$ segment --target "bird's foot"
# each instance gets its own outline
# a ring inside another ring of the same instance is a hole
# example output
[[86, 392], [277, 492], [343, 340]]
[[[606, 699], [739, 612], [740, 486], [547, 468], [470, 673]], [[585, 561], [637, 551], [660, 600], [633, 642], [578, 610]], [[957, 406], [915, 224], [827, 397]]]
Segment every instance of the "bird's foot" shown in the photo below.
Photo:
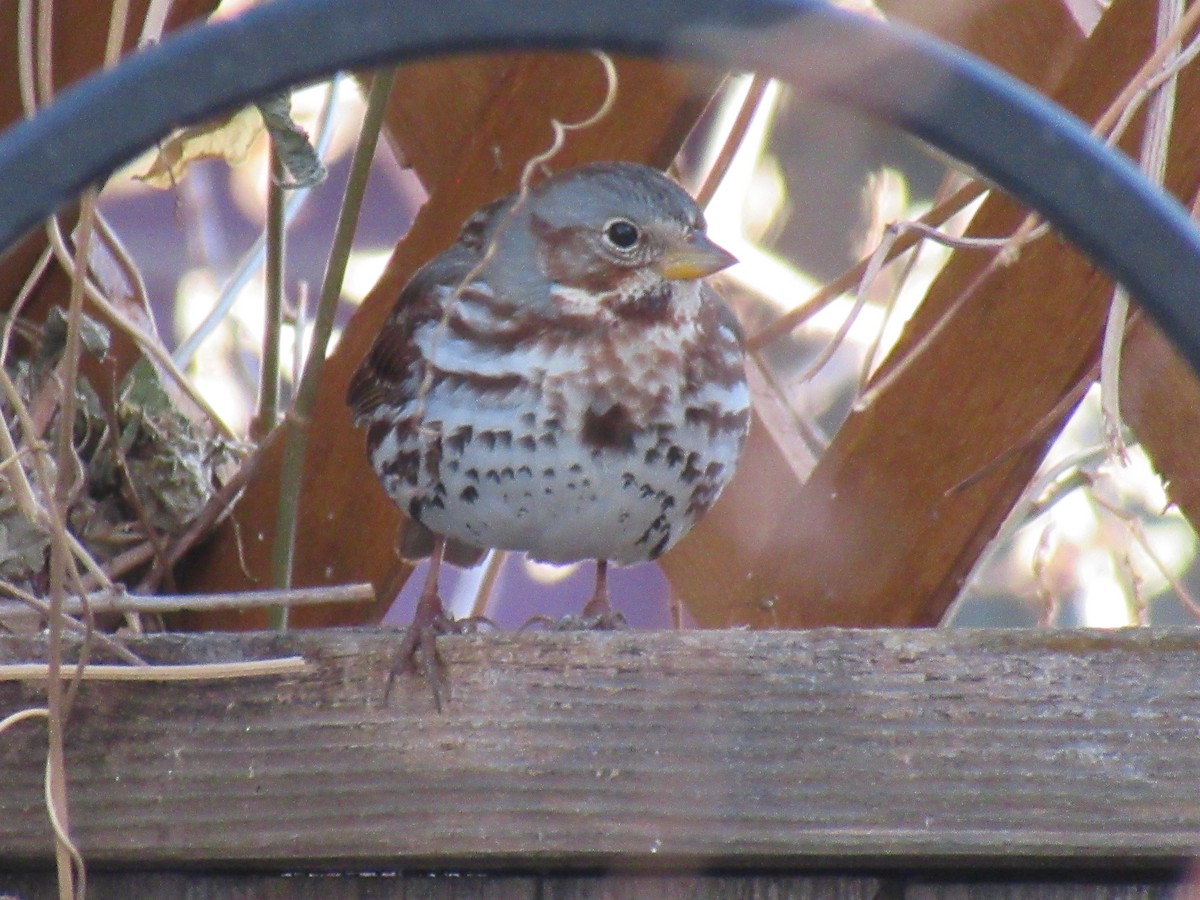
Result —
[[567, 616], [566, 620], [575, 620], [574, 629], [579, 630], [619, 630], [627, 627], [627, 622], [621, 613], [613, 609], [606, 594], [595, 595], [584, 608], [579, 616]]
[[606, 605], [604, 609], [596, 609], [590, 602], [581, 614], [570, 614], [556, 619], [543, 615], [538, 615], [530, 618], [518, 630], [523, 631], [537, 624], [549, 631], [601, 631], [622, 630], [628, 627], [625, 617], [619, 612]]
[[386, 705], [396, 680], [402, 675], [412, 672], [423, 676], [431, 691], [435, 707], [439, 713], [449, 696], [449, 687], [445, 663], [437, 652], [436, 640], [440, 635], [477, 633], [483, 625], [495, 627], [486, 617], [477, 616], [455, 620], [447, 615], [438, 596], [422, 594], [413, 621], [407, 629], [403, 640], [393, 659], [384, 699]]

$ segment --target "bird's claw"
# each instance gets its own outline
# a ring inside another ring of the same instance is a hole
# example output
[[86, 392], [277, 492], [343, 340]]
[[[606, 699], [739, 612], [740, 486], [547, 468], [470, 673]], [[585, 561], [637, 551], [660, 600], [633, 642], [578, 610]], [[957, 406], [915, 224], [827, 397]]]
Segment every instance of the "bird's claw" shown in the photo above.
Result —
[[401, 675], [412, 672], [422, 674], [430, 687], [435, 707], [440, 712], [442, 708], [442, 702], [448, 687], [445, 676], [445, 667], [437, 652], [436, 639], [439, 635], [454, 632], [454, 621], [441, 612], [432, 616], [422, 616], [418, 613], [413, 622], [406, 630], [403, 640], [393, 659], [384, 696], [385, 705], [389, 702], [392, 689], [396, 681]]
[[436, 642], [437, 637], [450, 634], [474, 634], [479, 632], [482, 626], [496, 627], [492, 621], [482, 616], [473, 616], [460, 619], [454, 619], [442, 612], [439, 602], [437, 610], [423, 614], [419, 607], [413, 622], [406, 631], [404, 639], [394, 657], [383, 702], [388, 702], [395, 681], [402, 675], [410, 672], [422, 675], [429, 684], [436, 710], [441, 713], [444, 699], [448, 699], [449, 684], [446, 676], [446, 666], [437, 651]]
[[605, 631], [622, 630], [628, 627], [625, 617], [618, 611], [609, 609], [604, 612], [593, 614], [571, 614], [555, 619], [541, 615], [532, 617], [519, 628], [521, 632], [534, 625], [540, 625], [549, 631]]

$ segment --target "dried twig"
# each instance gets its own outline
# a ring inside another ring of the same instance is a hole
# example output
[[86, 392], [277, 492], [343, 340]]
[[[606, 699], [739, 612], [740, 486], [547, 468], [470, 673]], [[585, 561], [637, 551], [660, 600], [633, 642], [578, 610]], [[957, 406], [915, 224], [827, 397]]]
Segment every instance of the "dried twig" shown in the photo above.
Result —
[[[291, 583], [299, 507], [300, 485], [307, 446], [309, 417], [315, 404], [328, 342], [332, 334], [334, 318], [357, 225], [370, 168], [386, 108], [386, 102], [395, 80], [395, 68], [378, 72], [372, 82], [366, 112], [351, 164], [351, 171], [341, 207], [315, 317], [311, 345], [304, 371], [283, 427], [286, 437], [280, 475], [280, 486], [275, 537], [272, 550], [272, 583], [279, 588], [289, 587]], [[272, 627], [285, 628], [287, 623], [287, 607], [278, 607], [271, 613]]]
[[[47, 497], [50, 529], [50, 612], [48, 620], [48, 670], [47, 705], [50, 712], [47, 781], [48, 809], [55, 832], [61, 893], [70, 889], [72, 866], [77, 867], [80, 884], [83, 880], [81, 859], [69, 836], [70, 828], [65, 766], [64, 735], [70, 695], [64, 695], [62, 688], [62, 636], [64, 618], [62, 609], [66, 592], [66, 581], [72, 557], [67, 537], [66, 519], [72, 492], [73, 431], [76, 403], [75, 387], [81, 351], [80, 323], [82, 319], [83, 283], [92, 232], [92, 218], [97, 192], [93, 187], [84, 193], [80, 206], [79, 234], [71, 269], [73, 275], [68, 309], [63, 371], [65, 387], [60, 405], [56, 452], [57, 477], [52, 495]], [[85, 640], [80, 651], [86, 655], [88, 644]]]
[[284, 269], [286, 245], [286, 229], [283, 179], [286, 173], [276, 138], [272, 136], [270, 140], [266, 220], [266, 264], [264, 270], [264, 325], [257, 410], [251, 424], [251, 438], [260, 439], [278, 424], [279, 404], [284, 296]]
[[[265, 235], [260, 232], [254, 243], [237, 264], [210, 311], [188, 337], [182, 341], [173, 353], [173, 358], [179, 366], [186, 367], [202, 344], [231, 311], [237, 297], [262, 264], [265, 257]], [[315, 148], [318, 156], [324, 156], [333, 137], [337, 90], [343, 75], [338, 74], [330, 81], [316, 128]], [[310, 194], [310, 189], [301, 188], [290, 192], [285, 201], [285, 222], [291, 223], [301, 210]]]
[[[1128, 292], [1122, 285], [1115, 285], [1104, 332], [1100, 365], [1101, 409], [1105, 439], [1114, 460], [1127, 465], [1129, 460], [1127, 448], [1121, 435], [1120, 388], [1120, 363], [1130, 299]], [[1178, 54], [1178, 44], [1168, 46], [1168, 55], [1163, 68], [1171, 73], [1158, 88], [1149, 109], [1139, 157], [1140, 167], [1150, 180], [1161, 186], [1165, 178], [1177, 83], [1176, 71], [1169, 54]], [[1183, 15], [1183, 0], [1160, 0], [1157, 30], [1159, 43], [1169, 40]]]
[[[118, 658], [135, 665], [144, 665], [145, 661], [141, 659], [116, 640], [81, 623], [72, 617], [92, 608], [84, 599], [77, 596], [64, 598], [63, 623], [65, 628], [92, 640]], [[9, 621], [32, 616], [48, 618], [50, 614], [49, 603], [8, 582], [0, 581], [0, 591], [19, 601], [15, 603], [0, 602], [0, 621]], [[106, 597], [113, 595], [110, 590], [97, 595], [89, 595], [87, 601], [93, 596]]]
[[[85, 668], [71, 664], [63, 664], [58, 668], [59, 678], [78, 678], [88, 681], [154, 682], [219, 680], [254, 677], [303, 674], [309, 666], [301, 655], [268, 660], [197, 664], [157, 664], [146, 666], [132, 666], [92, 664]], [[0, 681], [43, 681], [53, 685], [50, 666], [41, 663], [0, 664]]]
[[42, 251], [34, 265], [26, 277], [19, 292], [8, 310], [8, 317], [0, 334], [0, 368], [6, 363], [8, 352], [10, 348], [13, 331], [25, 305], [33, 294], [34, 290], [47, 268], [52, 257], [51, 249], [47, 247]]
[[[878, 378], [856, 401], [854, 408], [859, 411], [867, 409], [885, 392], [913, 365], [938, 338], [954, 319], [959, 310], [979, 292], [994, 272], [1011, 263], [1015, 252], [1033, 238], [1038, 230], [1037, 217], [1029, 214], [1009, 238], [1000, 240], [997, 252], [977, 275], [970, 281], [931, 327], [923, 333], [905, 355], [881, 374]], [[983, 239], [990, 246], [996, 246], [995, 239]]]
[[1200, 619], [1200, 602], [1170, 568], [1155, 550], [1146, 533], [1144, 524], [1140, 518], [1130, 511], [1119, 508], [1093, 492], [1092, 497], [1093, 502], [1123, 523], [1136, 543], [1141, 547], [1159, 572], [1171, 587], [1173, 592], [1183, 605], [1195, 618]]
[[[155, 336], [148, 334], [105, 296], [90, 280], [84, 277], [83, 289], [89, 299], [110, 321], [136, 344], [143, 353], [161, 367], [172, 380], [203, 413], [217, 431], [226, 438], [231, 440], [235, 437], [228, 426], [180, 369]], [[69, 266], [72, 254], [66, 243], [57, 220], [52, 217], [47, 223], [47, 234], [55, 255], [65, 266]]]
[[[373, 586], [368, 583], [340, 586], [278, 590], [246, 591], [190, 595], [134, 595], [119, 590], [94, 592], [86, 596], [87, 603], [95, 613], [148, 613], [161, 614], [184, 611], [207, 612], [222, 610], [240, 610], [280, 605], [292, 607], [319, 604], [367, 602], [375, 598]], [[0, 584], [0, 590], [19, 597], [21, 603], [0, 603], [0, 620], [44, 615], [48, 609], [43, 602], [24, 592], [18, 593], [9, 586]], [[83, 611], [82, 598], [68, 598], [63, 611], [73, 615]]]
[[758, 107], [766, 93], [770, 78], [756, 73], [751, 79], [736, 116], [729, 129], [716, 156], [705, 175], [703, 181], [695, 194], [696, 203], [703, 209], [707, 206], [719, 187], [747, 133]]
[[[830, 360], [844, 341], [868, 299], [870, 286], [878, 276], [884, 264], [896, 256], [893, 250], [901, 235], [909, 231], [915, 231], [921, 235], [945, 246], [958, 249], [1003, 249], [1011, 246], [1012, 237], [987, 238], [952, 236], [919, 221], [915, 222], [895, 222], [886, 226], [884, 236], [869, 258], [856, 291], [852, 307], [835, 334], [818, 355], [794, 380], [802, 383], [815, 376]], [[1041, 233], [1035, 228], [1026, 240], [1032, 240]]]
[[[748, 338], [746, 343], [749, 350], [757, 350], [789, 333], [807, 321], [860, 281], [873, 257], [867, 256], [822, 287], [806, 301], [785, 313], [778, 319]], [[988, 189], [982, 183], [973, 182], [966, 185], [944, 201], [936, 205], [917, 221], [924, 225], [939, 226], [980, 197]], [[924, 235], [914, 230], [897, 238], [885, 260], [890, 261], [917, 244]]]

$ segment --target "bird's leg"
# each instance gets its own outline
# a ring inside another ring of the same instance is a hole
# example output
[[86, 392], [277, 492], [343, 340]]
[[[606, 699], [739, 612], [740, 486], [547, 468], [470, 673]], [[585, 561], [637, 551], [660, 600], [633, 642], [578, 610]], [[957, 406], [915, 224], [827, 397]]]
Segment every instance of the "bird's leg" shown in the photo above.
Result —
[[436, 636], [455, 631], [454, 623], [446, 613], [438, 589], [438, 579], [446, 547], [446, 537], [438, 535], [435, 539], [425, 583], [417, 604], [415, 613], [393, 662], [385, 695], [385, 704], [395, 679], [406, 671], [418, 671], [423, 674], [432, 691], [435, 706], [440, 713], [446, 688], [443, 665], [437, 655]]
[[609, 599], [607, 585], [608, 561], [604, 559], [597, 559], [595, 587], [592, 597], [585, 606], [580, 615], [568, 615], [556, 621], [545, 616], [534, 616], [523, 624], [519, 630], [523, 630], [535, 624], [544, 626], [555, 631], [598, 630], [614, 630], [624, 628], [627, 624], [623, 615], [612, 608]]
[[584, 619], [600, 618], [606, 616], [611, 615], [612, 611], [608, 595], [607, 584], [607, 577], [608, 561], [604, 559], [596, 559], [596, 566], [595, 586], [593, 595], [582, 611], [582, 615]]
[[584, 627], [609, 630], [625, 626], [625, 618], [611, 607], [607, 586], [608, 564], [607, 559], [596, 559], [595, 589], [592, 597], [583, 609], [581, 616]]

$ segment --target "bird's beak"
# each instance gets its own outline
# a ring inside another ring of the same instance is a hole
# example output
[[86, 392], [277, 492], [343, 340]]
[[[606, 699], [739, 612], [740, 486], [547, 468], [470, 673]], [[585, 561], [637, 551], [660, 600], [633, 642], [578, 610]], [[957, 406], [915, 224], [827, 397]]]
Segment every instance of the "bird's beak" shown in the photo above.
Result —
[[702, 278], [713, 274], [737, 262], [736, 257], [714, 243], [706, 235], [695, 231], [687, 241], [668, 249], [658, 264], [659, 271], [665, 278], [673, 280], [689, 280]]

